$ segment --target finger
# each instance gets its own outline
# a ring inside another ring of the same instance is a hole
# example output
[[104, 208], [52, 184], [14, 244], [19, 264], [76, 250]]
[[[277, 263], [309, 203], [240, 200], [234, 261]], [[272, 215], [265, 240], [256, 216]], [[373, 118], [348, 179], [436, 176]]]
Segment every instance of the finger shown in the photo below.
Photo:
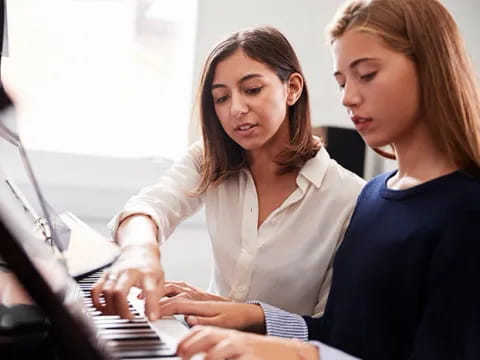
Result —
[[194, 355], [201, 352], [206, 352], [227, 336], [223, 329], [223, 331], [219, 329], [205, 327], [198, 331], [191, 336], [185, 339], [180, 342], [177, 348], [177, 354], [184, 358], [189, 359]]
[[102, 292], [104, 300], [104, 304], [102, 310], [101, 310], [103, 314], [108, 315], [113, 315], [117, 313], [115, 313], [114, 298], [113, 294], [116, 280], [112, 278], [107, 278], [104, 283]]
[[135, 284], [136, 278], [135, 276], [129, 276], [128, 273], [122, 273], [118, 278], [114, 287], [112, 296], [113, 302], [114, 312], [124, 318], [128, 319], [132, 319], [133, 315], [129, 308], [128, 299], [128, 294], [133, 285]]
[[166, 285], [170, 285], [169, 284], [177, 286], [179, 288], [187, 290], [193, 292], [201, 292], [201, 289], [193, 286], [193, 285], [190, 284], [183, 281], [168, 281], [164, 284]]
[[229, 336], [229, 337], [224, 339], [219, 342], [208, 351], [204, 359], [205, 360], [209, 360], [238, 359], [239, 356], [246, 355], [247, 358], [249, 354], [245, 353], [245, 347], [240, 345], [241, 340], [240, 335], [236, 335], [236, 337]]
[[159, 316], [160, 312], [159, 311], [159, 301], [163, 294], [163, 288], [162, 284], [159, 284], [159, 280], [154, 276], [148, 275], [142, 279], [142, 285], [143, 293], [145, 300], [145, 313], [150, 321], [156, 320]]
[[173, 297], [167, 298], [169, 297], [165, 297], [159, 300], [159, 306], [161, 307], [171, 303], [174, 302], [178, 301], [191, 300], [191, 295], [187, 293], [182, 293]]
[[90, 292], [94, 307], [98, 310], [103, 312], [104, 304], [101, 300], [102, 296], [103, 287], [105, 282], [105, 276], [102, 276], [91, 289]]
[[180, 299], [177, 301], [173, 301], [159, 308], [160, 313], [164, 315], [182, 314], [191, 315], [195, 315], [209, 317], [220, 315], [215, 302], [211, 302], [199, 301], [184, 299]]
[[170, 283], [165, 283], [165, 284], [163, 288], [164, 292], [164, 296], [172, 297], [182, 293], [190, 292], [192, 290], [191, 289], [169, 282]]
[[207, 317], [203, 316], [187, 315], [189, 316], [185, 316], [185, 319], [190, 326], [202, 325], [207, 326], [215, 326], [224, 328], [228, 328], [227, 324], [225, 322], [222, 317], [218, 315], [216, 316], [211, 316]]

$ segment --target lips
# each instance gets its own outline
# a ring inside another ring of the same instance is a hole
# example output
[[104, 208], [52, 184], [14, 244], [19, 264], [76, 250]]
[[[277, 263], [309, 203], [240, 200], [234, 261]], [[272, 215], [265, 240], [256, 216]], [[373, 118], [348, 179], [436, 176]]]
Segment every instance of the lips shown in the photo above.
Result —
[[363, 131], [367, 129], [369, 127], [373, 120], [372, 118], [364, 117], [356, 115], [352, 116], [351, 115], [351, 119], [358, 131]]
[[371, 118], [363, 117], [356, 115], [355, 115], [351, 117], [351, 119], [355, 125], [364, 123], [372, 120]]
[[256, 124], [243, 124], [234, 129], [237, 131], [244, 132], [249, 130], [257, 126]]

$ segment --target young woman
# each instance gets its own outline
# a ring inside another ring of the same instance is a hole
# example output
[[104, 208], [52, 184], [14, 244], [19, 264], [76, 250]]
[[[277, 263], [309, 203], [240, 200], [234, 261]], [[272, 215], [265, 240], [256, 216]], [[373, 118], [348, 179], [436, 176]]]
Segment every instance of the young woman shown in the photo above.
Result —
[[343, 105], [367, 144], [374, 148], [392, 145], [398, 164], [398, 170], [381, 175], [369, 182], [361, 193], [349, 227], [334, 259], [332, 285], [324, 315], [320, 318], [302, 317], [262, 304], [263, 314], [258, 314], [258, 304], [225, 304], [187, 302], [168, 305], [161, 310], [165, 313], [178, 312], [192, 315], [189, 319], [190, 324], [214, 324], [226, 327], [266, 329], [267, 334], [321, 341], [315, 345], [211, 328], [196, 327], [180, 345], [178, 352], [185, 359], [197, 352], [206, 352], [208, 359], [333, 359], [352, 358], [339, 350], [363, 359], [480, 359], [480, 240], [480, 100], [479, 89], [455, 22], [438, 0], [352, 0], [340, 11], [330, 30], [335, 67], [334, 74], [342, 92]]
[[[209, 299], [243, 301], [250, 299], [260, 299], [298, 314], [318, 314], [323, 312], [330, 283], [331, 259], [344, 233], [363, 181], [331, 160], [319, 140], [312, 136], [307, 87], [297, 58], [292, 47], [283, 35], [273, 28], [264, 27], [235, 33], [213, 49], [204, 67], [199, 101], [204, 144], [194, 144], [185, 156], [157, 184], [142, 191], [128, 202], [124, 210], [114, 219], [114, 233], [123, 250], [119, 258], [92, 291], [95, 306], [106, 314], [116, 313], [130, 318], [125, 296], [132, 285], [141, 287], [146, 298], [147, 314], [153, 319], [158, 316], [159, 299], [164, 295], [205, 300]], [[164, 282], [159, 247], [182, 220], [196, 212], [205, 203], [207, 224], [212, 244], [214, 262], [213, 295], [182, 283]]]

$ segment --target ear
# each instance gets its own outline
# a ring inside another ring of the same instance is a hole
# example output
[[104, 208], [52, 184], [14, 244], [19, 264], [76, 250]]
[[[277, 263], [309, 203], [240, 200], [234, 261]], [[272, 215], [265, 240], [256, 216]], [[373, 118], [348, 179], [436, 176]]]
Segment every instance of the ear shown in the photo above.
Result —
[[302, 75], [298, 73], [292, 73], [287, 81], [287, 103], [289, 106], [293, 106], [301, 96], [303, 90], [304, 82]]

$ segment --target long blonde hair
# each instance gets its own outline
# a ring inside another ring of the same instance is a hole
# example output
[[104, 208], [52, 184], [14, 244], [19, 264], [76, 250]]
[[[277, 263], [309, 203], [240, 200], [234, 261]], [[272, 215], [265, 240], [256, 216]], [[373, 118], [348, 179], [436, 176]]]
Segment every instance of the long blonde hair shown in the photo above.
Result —
[[475, 74], [456, 23], [446, 8], [437, 0], [353, 0], [348, 2], [340, 9], [327, 31], [331, 43], [352, 28], [377, 35], [392, 49], [410, 57], [416, 65], [420, 86], [420, 103], [422, 116], [437, 146], [452, 162], [471, 175], [480, 176], [480, 92]]

